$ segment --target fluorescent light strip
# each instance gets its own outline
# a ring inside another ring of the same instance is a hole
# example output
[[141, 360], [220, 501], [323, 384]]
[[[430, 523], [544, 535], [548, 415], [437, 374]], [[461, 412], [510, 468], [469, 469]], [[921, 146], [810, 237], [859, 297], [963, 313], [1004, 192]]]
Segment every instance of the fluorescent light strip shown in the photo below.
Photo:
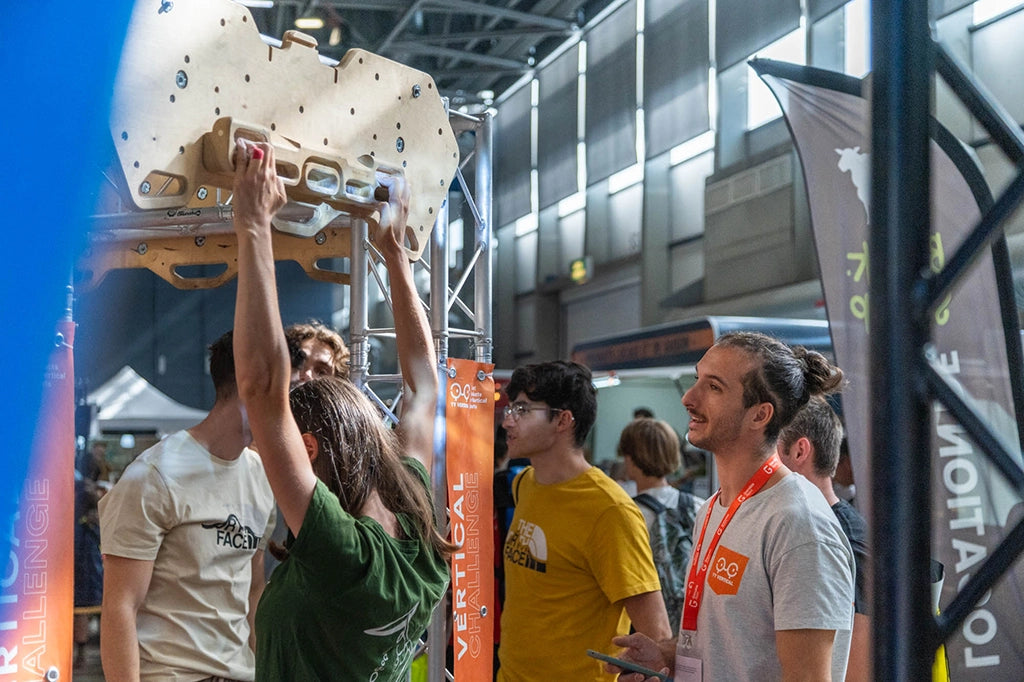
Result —
[[670, 165], [674, 166], [691, 159], [697, 156], [713, 149], [715, 141], [715, 131], [709, 130], [697, 136], [672, 148], [670, 152]]

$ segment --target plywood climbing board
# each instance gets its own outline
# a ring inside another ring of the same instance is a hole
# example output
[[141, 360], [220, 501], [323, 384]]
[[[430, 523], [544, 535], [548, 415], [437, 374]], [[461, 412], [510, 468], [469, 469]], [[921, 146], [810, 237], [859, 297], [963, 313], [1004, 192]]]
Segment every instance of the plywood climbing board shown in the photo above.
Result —
[[[420, 258], [459, 161], [459, 152], [444, 103], [430, 75], [362, 50], [350, 50], [336, 67], [321, 62], [314, 38], [290, 30], [276, 48], [263, 41], [247, 8], [226, 0], [137, 0], [124, 46], [113, 97], [110, 129], [130, 201], [141, 211], [164, 211], [167, 223], [175, 224], [175, 214], [196, 215], [227, 201], [233, 177], [232, 152], [237, 136], [267, 141], [274, 145], [278, 168], [292, 205], [306, 208], [301, 220], [283, 218], [275, 222], [282, 246], [275, 257], [297, 259], [309, 273], [322, 279], [339, 279], [315, 270], [315, 259], [348, 256], [349, 246], [339, 233], [353, 217], [376, 222], [374, 192], [380, 174], [404, 174], [412, 188], [407, 247], [412, 258]], [[214, 286], [233, 275], [233, 234], [221, 228], [216, 249], [206, 249], [210, 241], [193, 218], [192, 227], [166, 239], [150, 234], [141, 253], [138, 238], [108, 237], [93, 246], [82, 269], [95, 284], [111, 268], [148, 266], [176, 286], [187, 288]], [[216, 279], [186, 280], [174, 275], [175, 264], [225, 263], [229, 271]], [[150, 263], [160, 254], [159, 268]]]

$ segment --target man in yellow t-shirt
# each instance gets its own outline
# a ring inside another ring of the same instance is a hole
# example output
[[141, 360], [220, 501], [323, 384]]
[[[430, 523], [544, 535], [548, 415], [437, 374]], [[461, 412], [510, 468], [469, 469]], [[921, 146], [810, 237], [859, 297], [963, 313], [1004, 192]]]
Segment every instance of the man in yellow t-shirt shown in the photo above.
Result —
[[550, 680], [613, 680], [600, 662], [586, 655], [587, 648], [612, 654], [611, 637], [629, 632], [630, 625], [656, 641], [670, 637], [670, 629], [643, 517], [636, 505], [619, 485], [586, 461], [582, 445], [596, 417], [596, 394], [589, 369], [576, 363], [553, 362], [516, 368], [506, 390], [509, 400], [503, 420], [510, 458], [529, 457], [531, 464], [512, 482], [516, 508], [504, 549], [506, 588], [499, 651], [499, 682]]

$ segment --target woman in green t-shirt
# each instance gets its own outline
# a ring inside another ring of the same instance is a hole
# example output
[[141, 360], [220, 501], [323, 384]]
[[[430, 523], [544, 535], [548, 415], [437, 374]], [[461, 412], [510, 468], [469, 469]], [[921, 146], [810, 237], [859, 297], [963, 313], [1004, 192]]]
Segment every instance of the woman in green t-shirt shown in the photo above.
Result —
[[448, 585], [447, 555], [455, 548], [437, 530], [429, 488], [438, 382], [436, 359], [426, 318], [414, 285], [410, 265], [403, 243], [410, 193], [403, 178], [390, 177], [380, 180], [390, 191], [390, 201], [379, 204], [380, 218], [376, 242], [388, 270], [400, 366], [405, 385], [401, 420], [395, 432], [382, 426], [379, 410], [350, 382], [333, 378], [316, 379], [294, 389], [289, 402], [290, 361], [278, 307], [270, 220], [286, 201], [283, 182], [276, 175], [273, 146], [238, 140], [233, 201], [239, 267], [234, 346], [239, 391], [275, 497], [294, 540], [288, 544], [289, 555], [271, 577], [257, 610], [257, 680], [345, 679], [399, 680], [405, 677], [417, 642]]

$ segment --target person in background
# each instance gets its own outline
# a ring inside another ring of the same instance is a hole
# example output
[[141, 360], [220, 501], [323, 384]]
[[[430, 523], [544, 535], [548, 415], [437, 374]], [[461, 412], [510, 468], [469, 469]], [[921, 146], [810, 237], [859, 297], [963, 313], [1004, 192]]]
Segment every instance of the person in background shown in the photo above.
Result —
[[841, 442], [840, 447], [840, 453], [835, 472], [832, 479], [833, 490], [838, 497], [853, 505], [855, 504], [856, 492], [848, 444], [848, 440], [844, 437]]
[[95, 440], [90, 446], [89, 453], [85, 459], [82, 475], [85, 479], [93, 481], [109, 480], [111, 467], [107, 459], [107, 454], [108, 446], [106, 442], [101, 440]]
[[75, 487], [74, 570], [74, 604], [73, 637], [76, 650], [75, 665], [84, 662], [85, 646], [90, 636], [90, 626], [95, 614], [79, 613], [78, 609], [85, 607], [98, 607], [102, 604], [103, 582], [103, 566], [101, 553], [98, 503], [110, 483], [99, 482], [76, 476]]
[[674, 430], [667, 422], [646, 418], [638, 418], [629, 423], [621, 432], [616, 453], [624, 459], [626, 476], [636, 484], [637, 495], [633, 496], [644, 516], [673, 635], [678, 632], [686, 584], [685, 570], [688, 565], [692, 550], [692, 534], [697, 511], [704, 500], [668, 484], [667, 477], [680, 467], [679, 440]]
[[[779, 434], [811, 396], [836, 392], [843, 383], [843, 373], [818, 353], [756, 333], [729, 333], [719, 338], [696, 365], [696, 382], [681, 399], [689, 415], [688, 440], [695, 446], [713, 453], [721, 487], [702, 507], [698, 518], [679, 637], [659, 641], [639, 633], [614, 639], [613, 644], [626, 648], [621, 657], [655, 670], [673, 672], [676, 679], [715, 682], [742, 680], [842, 680], [845, 676], [853, 620], [854, 562], [849, 543], [820, 492], [802, 476], [794, 475], [780, 460], [775, 448]], [[643, 674], [621, 674], [621, 682], [639, 682]], [[609, 672], [621, 672], [619, 667], [607, 664]]]
[[209, 370], [217, 395], [212, 409], [200, 424], [169, 436], [136, 458], [99, 504], [104, 570], [101, 649], [102, 666], [107, 680], [151, 680], [221, 678], [244, 681], [255, 678], [255, 661], [252, 645], [252, 619], [264, 585], [263, 555], [267, 536], [272, 532], [274, 500], [259, 456], [246, 446], [251, 442], [236, 388], [232, 332], [227, 332], [210, 346]]
[[240, 249], [235, 321], [238, 329], [236, 363], [240, 395], [279, 507], [294, 539], [267, 587], [257, 613], [257, 679], [272, 682], [284, 680], [363, 680], [396, 681], [406, 679], [419, 639], [449, 583], [447, 559], [454, 546], [439, 533], [430, 494], [434, 423], [438, 389], [437, 362], [426, 316], [416, 291], [404, 240], [411, 191], [400, 176], [381, 180], [390, 190], [390, 201], [381, 205], [377, 243], [387, 268], [400, 364], [405, 387], [397, 432], [386, 427], [376, 406], [350, 381], [335, 377], [316, 378], [291, 389], [292, 365], [278, 305], [270, 220], [286, 201], [283, 182], [276, 174], [273, 146], [239, 140], [235, 155], [234, 227]]
[[651, 419], [655, 418], [655, 414], [650, 408], [641, 406], [635, 408], [632, 415], [634, 419], [638, 419], [642, 418]]
[[870, 635], [870, 621], [865, 583], [870, 560], [867, 543], [867, 529], [865, 519], [852, 505], [838, 497], [833, 489], [832, 480], [840, 455], [840, 445], [843, 440], [843, 426], [837, 414], [823, 398], [813, 397], [797, 414], [791, 423], [781, 431], [778, 443], [778, 451], [783, 463], [791, 470], [802, 475], [820, 490], [836, 516], [854, 552], [856, 570], [853, 632], [846, 678], [847, 682], [865, 682], [871, 679]]
[[596, 394], [589, 369], [576, 363], [550, 362], [516, 368], [506, 389], [508, 400], [503, 420], [510, 458], [529, 458], [530, 464], [511, 483], [515, 509], [504, 551], [506, 593], [501, 622], [498, 681], [521, 682], [540, 680], [613, 680], [614, 676], [603, 671], [601, 663], [585, 655], [588, 648], [608, 652], [611, 636], [628, 633], [630, 626], [658, 640], [671, 634], [643, 518], [637, 506], [619, 485], [588, 462], [582, 446], [596, 418]]
[[349, 349], [342, 338], [338, 333], [317, 321], [293, 324], [284, 329], [292, 364], [291, 386], [298, 384], [320, 376], [337, 376], [346, 379], [350, 376], [348, 362], [350, 355]]

